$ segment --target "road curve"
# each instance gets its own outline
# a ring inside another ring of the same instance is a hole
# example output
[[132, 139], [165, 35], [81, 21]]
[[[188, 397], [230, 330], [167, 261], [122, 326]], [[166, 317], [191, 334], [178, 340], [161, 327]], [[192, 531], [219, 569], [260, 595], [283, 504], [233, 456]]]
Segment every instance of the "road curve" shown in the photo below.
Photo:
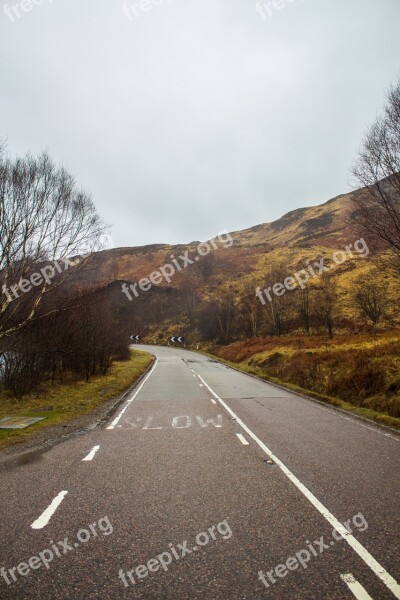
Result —
[[151, 371], [101, 429], [93, 429], [44, 451], [0, 459], [1, 548], [0, 599], [101, 599], [120, 598], [192, 600], [280, 599], [377, 600], [400, 598], [399, 531], [400, 438], [393, 433], [231, 369], [197, 353], [173, 348], [140, 346], [158, 358]]

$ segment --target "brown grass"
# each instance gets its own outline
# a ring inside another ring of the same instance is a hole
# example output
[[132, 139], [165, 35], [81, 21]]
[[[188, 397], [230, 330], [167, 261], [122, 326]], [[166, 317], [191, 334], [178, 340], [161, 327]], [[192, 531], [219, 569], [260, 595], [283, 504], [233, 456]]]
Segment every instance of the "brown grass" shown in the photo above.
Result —
[[257, 374], [285, 383], [289, 383], [307, 392], [313, 392], [320, 397], [325, 396], [343, 401], [354, 407], [358, 407], [385, 415], [391, 418], [400, 419], [400, 345], [398, 334], [393, 338], [393, 333], [374, 337], [344, 336], [328, 342], [322, 338], [295, 337], [258, 339], [248, 341], [221, 348], [211, 348], [212, 353], [223, 359]]

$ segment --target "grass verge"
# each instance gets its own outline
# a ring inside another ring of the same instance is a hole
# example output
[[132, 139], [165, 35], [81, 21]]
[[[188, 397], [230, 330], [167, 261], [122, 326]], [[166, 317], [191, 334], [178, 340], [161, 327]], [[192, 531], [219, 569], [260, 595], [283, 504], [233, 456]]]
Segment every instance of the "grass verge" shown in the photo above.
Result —
[[0, 448], [25, 441], [34, 437], [40, 430], [56, 425], [63, 425], [81, 416], [88, 414], [109, 400], [117, 397], [133, 385], [148, 368], [154, 358], [150, 354], [136, 350], [131, 350], [131, 360], [123, 362], [115, 362], [107, 375], [93, 377], [90, 382], [73, 380], [62, 384], [45, 384], [34, 394], [27, 395], [19, 400], [13, 398], [5, 392], [0, 393], [0, 419], [9, 416], [45, 417], [45, 420], [32, 425], [26, 429], [18, 430], [0, 430]]

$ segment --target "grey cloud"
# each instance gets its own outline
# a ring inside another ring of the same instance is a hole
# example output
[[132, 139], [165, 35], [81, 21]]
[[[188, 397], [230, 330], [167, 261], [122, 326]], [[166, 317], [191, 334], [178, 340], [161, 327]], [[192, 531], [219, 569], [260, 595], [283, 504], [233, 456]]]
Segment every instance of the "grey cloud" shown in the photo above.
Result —
[[236, 230], [274, 219], [293, 208], [322, 202], [349, 189], [348, 171], [354, 159], [364, 131], [385, 101], [385, 89], [399, 77], [400, 42], [397, 29], [400, 18], [399, 0], [380, 3], [370, 0], [295, 0], [263, 21], [256, 9], [256, 2], [241, 0], [166, 0], [130, 20], [123, 13], [122, 2], [107, 0], [46, 0], [13, 22], [0, 11], [0, 137], [7, 136], [11, 154], [46, 149], [70, 169], [85, 188], [92, 192], [99, 210], [113, 226], [112, 238], [116, 246], [204, 239], [224, 229]]

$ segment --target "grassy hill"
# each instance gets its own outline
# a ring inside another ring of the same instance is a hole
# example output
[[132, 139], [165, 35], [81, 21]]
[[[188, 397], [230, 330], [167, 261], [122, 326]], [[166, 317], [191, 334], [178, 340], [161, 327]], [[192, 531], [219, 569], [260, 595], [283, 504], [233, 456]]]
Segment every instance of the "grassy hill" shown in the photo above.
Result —
[[[253, 282], [257, 276], [263, 277], [266, 268], [272, 262], [278, 260], [285, 262], [288, 270], [303, 268], [308, 260], [317, 260], [323, 256], [330, 257], [334, 251], [342, 249], [359, 238], [359, 234], [350, 222], [352, 193], [339, 196], [321, 205], [293, 210], [272, 223], [265, 223], [243, 230], [230, 233], [234, 244], [227, 250], [220, 249], [213, 252], [218, 264], [218, 270], [201, 287], [206, 293], [210, 285], [224, 283], [228, 285], [239, 280], [243, 283], [249, 281]], [[178, 245], [157, 244], [139, 247], [119, 248], [100, 252], [98, 267], [95, 278], [104, 282], [124, 280], [133, 282], [145, 277], [165, 264], [171, 262], [171, 255], [177, 256], [187, 250], [194, 252], [199, 241], [193, 241], [186, 244]], [[188, 267], [184, 274], [200, 279], [195, 269]], [[170, 287], [179, 287], [180, 279], [179, 274], [169, 283]]]
[[[207, 256], [199, 257], [197, 248], [198, 242], [172, 246], [163, 244], [107, 250], [98, 254], [96, 268], [90, 273], [91, 281], [108, 288], [113, 305], [122, 320], [134, 324], [135, 331], [131, 330], [126, 334], [142, 334], [144, 342], [165, 344], [171, 335], [185, 335], [189, 347], [199, 347], [247, 371], [306, 392], [334, 404], [391, 425], [400, 426], [399, 327], [398, 285], [385, 270], [376, 269], [375, 263], [383, 249], [378, 249], [366, 237], [360, 247], [369, 251], [347, 253], [342, 264], [336, 264], [332, 258], [361, 238], [352, 224], [352, 198], [355, 193], [339, 196], [321, 205], [292, 211], [276, 221], [229, 234], [230, 244], [217, 243]], [[322, 259], [330, 266], [330, 288], [326, 290], [321, 276], [310, 277], [310, 335], [305, 335], [304, 320], [301, 316], [303, 297], [300, 289], [289, 291], [281, 298], [274, 298], [275, 304], [262, 303], [255, 297], [255, 290], [279, 282]], [[373, 282], [374, 289], [382, 298], [385, 294], [390, 302], [378, 327], [372, 327], [361, 314], [354, 301], [354, 289], [361, 276]], [[170, 277], [170, 281], [162, 280], [129, 299], [122, 291], [122, 286], [135, 284], [187, 252], [192, 262]], [[332, 310], [333, 338], [327, 335], [326, 317], [320, 307], [334, 298], [335, 306]], [[276, 311], [281, 311], [285, 321], [279, 336], [271, 325]]]
[[[195, 260], [197, 240], [184, 245], [157, 244], [140, 247], [111, 249], [98, 253], [96, 268], [90, 274], [91, 282], [112, 287], [114, 302], [123, 310], [137, 315], [139, 328], [154, 342], [161, 330], [165, 336], [179, 329], [198, 337], [193, 323], [188, 323], [182, 300], [188, 285], [194, 292], [197, 312], [204, 301], [211, 301], [225, 292], [231, 293], [238, 301], [243, 294], [253, 294], [257, 286], [263, 288], [276, 282], [267, 279], [273, 265], [279, 265], [286, 277], [324, 258], [327, 264], [332, 264], [332, 255], [358, 240], [360, 236], [351, 223], [352, 201], [353, 194], [341, 195], [318, 206], [294, 210], [274, 222], [261, 224], [248, 229], [230, 233], [233, 243], [229, 247], [219, 244], [217, 249], [212, 249], [209, 255]], [[168, 282], [163, 279], [158, 285], [152, 285], [151, 289], [130, 300], [121, 291], [122, 283], [134, 284], [172, 261], [171, 256], [175, 258], [188, 251], [194, 262], [172, 276]], [[338, 291], [349, 290], [361, 275], [367, 275], [373, 267], [376, 254], [372, 253], [366, 258], [356, 253], [342, 264], [333, 266], [331, 273]], [[387, 289], [390, 295], [396, 297], [397, 288], [385, 272], [375, 274], [381, 288]], [[344, 297], [341, 301], [342, 316], [349, 319], [355, 316], [353, 304]], [[389, 322], [396, 320], [396, 310], [389, 310]], [[318, 285], [319, 277], [312, 278], [311, 284]], [[365, 239], [366, 244], [370, 247], [369, 240]]]

